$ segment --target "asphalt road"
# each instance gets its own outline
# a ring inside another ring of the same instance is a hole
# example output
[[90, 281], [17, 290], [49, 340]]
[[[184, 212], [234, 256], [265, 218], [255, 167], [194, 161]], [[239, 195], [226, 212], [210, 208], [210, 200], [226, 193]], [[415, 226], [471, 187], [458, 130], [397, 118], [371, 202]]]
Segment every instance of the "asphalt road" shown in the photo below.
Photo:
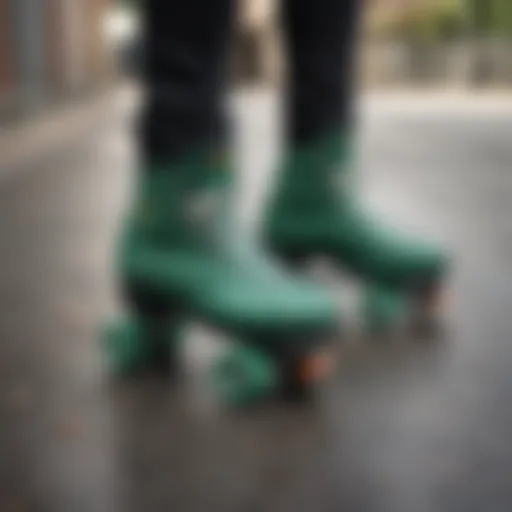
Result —
[[[448, 288], [447, 339], [429, 343], [417, 341], [370, 344], [354, 338], [341, 352], [343, 361], [335, 380], [320, 392], [315, 405], [305, 408], [270, 405], [250, 414], [226, 413], [210, 398], [203, 372], [213, 350], [209, 332], [196, 328], [190, 334], [191, 354], [184, 354], [184, 376], [175, 384], [155, 377], [121, 384], [109, 381], [98, 344], [98, 331], [104, 319], [117, 310], [109, 262], [114, 232], [130, 189], [133, 160], [128, 127], [130, 107], [127, 103], [108, 112], [88, 129], [45, 151], [26, 154], [1, 175], [0, 196], [0, 511], [72, 512], [163, 511], [509, 512], [512, 508], [512, 414], [509, 403], [512, 378], [512, 107], [454, 100], [391, 101], [381, 98], [368, 102], [363, 110], [361, 148], [361, 193], [384, 220], [441, 242], [454, 254], [455, 264]], [[241, 216], [249, 221], [255, 218], [275, 160], [279, 143], [274, 99], [252, 93], [236, 102], [239, 115], [238, 143], [241, 150]], [[338, 290], [343, 311], [346, 283], [328, 283]]]

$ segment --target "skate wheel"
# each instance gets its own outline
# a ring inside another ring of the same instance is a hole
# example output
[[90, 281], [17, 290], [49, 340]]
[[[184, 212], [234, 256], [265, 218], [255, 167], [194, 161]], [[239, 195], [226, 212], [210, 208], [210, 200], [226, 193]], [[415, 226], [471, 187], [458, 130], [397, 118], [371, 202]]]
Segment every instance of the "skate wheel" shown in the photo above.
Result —
[[327, 351], [318, 351], [306, 356], [299, 362], [298, 371], [298, 377], [300, 381], [306, 384], [314, 384], [325, 380], [334, 373], [335, 366], [333, 354]]
[[436, 285], [429, 286], [421, 296], [421, 305], [424, 311], [428, 313], [436, 313], [440, 311], [446, 304], [447, 300], [447, 296], [446, 289], [438, 284], [434, 284]]
[[136, 375], [147, 370], [153, 370], [159, 373], [170, 374], [174, 371], [173, 357], [171, 357], [171, 346], [176, 344], [179, 333], [177, 327], [158, 334], [151, 332], [139, 322], [129, 319], [122, 319], [117, 322], [106, 326], [101, 337], [108, 368], [113, 375], [124, 376]]
[[299, 401], [310, 398], [312, 392], [317, 385], [325, 380], [334, 373], [335, 365], [335, 360], [333, 354], [326, 350], [321, 350], [303, 355], [293, 361], [289, 361], [282, 365], [282, 388], [283, 396], [286, 400]]
[[372, 339], [392, 339], [398, 337], [405, 330], [410, 314], [410, 307], [408, 296], [399, 290], [384, 287], [374, 286], [370, 286], [364, 297], [363, 307], [362, 311], [364, 331], [369, 334]]
[[235, 348], [219, 360], [214, 365], [212, 374], [214, 386], [222, 402], [233, 407], [242, 407], [249, 406], [260, 400], [265, 398], [274, 393], [277, 387], [277, 369], [272, 359], [262, 352], [249, 347], [240, 346]]
[[439, 319], [441, 312], [445, 307], [447, 299], [446, 289], [437, 283], [427, 288], [421, 293], [416, 302], [416, 312], [413, 319], [413, 330], [422, 335], [430, 336], [436, 334], [440, 330]]

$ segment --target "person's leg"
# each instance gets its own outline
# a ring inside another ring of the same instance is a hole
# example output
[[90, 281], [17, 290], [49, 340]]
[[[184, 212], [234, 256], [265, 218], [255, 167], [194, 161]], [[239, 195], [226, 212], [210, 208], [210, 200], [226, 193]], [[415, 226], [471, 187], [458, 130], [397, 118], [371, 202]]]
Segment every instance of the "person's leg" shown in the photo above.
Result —
[[163, 0], [144, 0], [143, 5], [143, 29], [146, 59], [143, 78], [146, 100], [141, 122], [141, 152], [146, 165], [166, 165], [192, 152], [223, 142], [225, 125], [223, 105], [227, 79], [228, 49], [233, 27], [235, 0], [189, 0], [182, 2]]
[[[143, 117], [141, 138], [143, 162], [133, 208], [127, 220], [120, 252], [121, 281], [136, 317], [112, 333], [110, 351], [119, 368], [131, 369], [160, 356], [155, 339], [176, 343], [176, 332], [184, 319], [193, 316], [224, 330], [259, 351], [264, 344], [267, 354], [253, 365], [252, 350], [244, 353], [242, 372], [224, 371], [225, 365], [220, 373], [228, 379], [238, 378], [250, 388], [241, 393], [229, 385], [220, 388], [235, 401], [265, 392], [273, 381], [267, 372], [261, 370], [261, 361], [270, 359], [291, 378], [299, 379], [298, 368], [318, 343], [318, 333], [336, 323], [335, 305], [328, 294], [315, 286], [284, 274], [235, 227], [236, 214], [232, 203], [231, 170], [228, 160], [219, 157], [219, 146], [224, 146], [223, 110], [229, 37], [235, 0], [189, 0], [182, 2], [167, 0], [146, 0], [147, 73], [146, 77], [147, 103]], [[251, 375], [244, 382], [244, 370]]]
[[403, 290], [421, 290], [420, 295], [414, 294], [414, 301], [428, 302], [445, 266], [445, 258], [437, 250], [402, 239], [382, 228], [358, 204], [357, 193], [351, 181], [353, 135], [355, 122], [353, 93], [357, 32], [361, 1], [357, 0], [284, 0], [283, 17], [289, 64], [288, 75], [287, 146], [275, 196], [270, 203], [266, 228], [267, 238], [272, 248], [289, 259], [300, 259], [318, 254], [327, 255], [380, 288], [388, 287]]
[[361, 5], [360, 0], [283, 0], [282, 17], [288, 64], [286, 97], [287, 103], [287, 136], [291, 144], [298, 145], [309, 144], [334, 132], [349, 131], [354, 120], [353, 111], [354, 99], [353, 95], [357, 29]]

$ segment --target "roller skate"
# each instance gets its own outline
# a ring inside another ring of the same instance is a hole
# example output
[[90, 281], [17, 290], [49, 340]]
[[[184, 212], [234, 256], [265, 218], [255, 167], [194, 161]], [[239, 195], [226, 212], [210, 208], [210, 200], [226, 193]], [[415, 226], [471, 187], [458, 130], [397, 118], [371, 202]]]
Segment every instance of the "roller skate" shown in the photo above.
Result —
[[107, 350], [115, 368], [126, 373], [157, 362], [164, 352], [171, 360], [179, 340], [180, 326], [194, 318], [224, 332], [232, 342], [233, 351], [215, 364], [212, 374], [220, 396], [233, 405], [252, 403], [274, 394], [292, 390], [306, 393], [313, 381], [321, 376], [316, 364], [318, 352], [324, 348], [324, 341], [337, 323], [335, 303], [328, 294], [305, 280], [290, 277], [285, 270], [260, 251], [256, 245], [234, 226], [231, 174], [228, 164], [222, 164], [206, 152], [166, 167], [149, 169], [141, 174], [134, 204], [122, 236], [119, 255], [120, 280], [132, 319], [110, 329]]
[[373, 220], [356, 201], [348, 165], [351, 161], [347, 144], [339, 134], [295, 150], [283, 167], [275, 196], [270, 200], [264, 230], [265, 239], [270, 249], [286, 261], [294, 263], [320, 256], [329, 257], [338, 268], [349, 271], [362, 279], [367, 288], [363, 309], [366, 313], [368, 328], [373, 331], [393, 330], [397, 323], [406, 327], [410, 333], [435, 332], [439, 318], [437, 308], [447, 263], [447, 257], [434, 248], [399, 237]]

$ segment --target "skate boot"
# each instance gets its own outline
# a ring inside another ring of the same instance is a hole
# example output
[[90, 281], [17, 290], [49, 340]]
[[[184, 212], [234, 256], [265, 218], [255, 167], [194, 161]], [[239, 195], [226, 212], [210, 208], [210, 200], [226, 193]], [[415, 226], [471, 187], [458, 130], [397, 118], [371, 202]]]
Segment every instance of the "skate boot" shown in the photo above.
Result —
[[[290, 388], [306, 390], [319, 372], [306, 372], [305, 368], [314, 364], [320, 344], [336, 323], [335, 303], [328, 294], [306, 281], [293, 278], [264, 254], [234, 225], [231, 174], [228, 165], [215, 160], [206, 152], [166, 167], [150, 169], [141, 175], [134, 207], [127, 221], [121, 243], [119, 264], [124, 295], [132, 313], [132, 320], [126, 325], [113, 330], [114, 335], [108, 345], [118, 368], [132, 369], [153, 360], [163, 349], [172, 355], [178, 341], [180, 326], [191, 318], [196, 318], [225, 332], [230, 340], [247, 350], [236, 350], [228, 356], [230, 371], [225, 373], [226, 363], [219, 364], [214, 373], [223, 376], [236, 373], [248, 392], [225, 393], [233, 403], [247, 401]], [[262, 386], [260, 377], [267, 371], [272, 377]], [[254, 366], [268, 370], [252, 372]], [[254, 356], [255, 363], [246, 364]]]
[[296, 262], [319, 255], [330, 257], [336, 264], [360, 277], [370, 286], [365, 307], [371, 314], [372, 329], [392, 325], [394, 317], [403, 323], [403, 314], [406, 310], [414, 322], [406, 321], [406, 325], [423, 326], [434, 323], [437, 317], [436, 307], [441, 289], [441, 281], [447, 266], [447, 258], [435, 248], [403, 238], [381, 226], [365, 212], [355, 198], [349, 167], [351, 160], [348, 150], [349, 144], [337, 133], [318, 142], [295, 150], [289, 157], [283, 168], [275, 195], [271, 200], [265, 227], [265, 237], [270, 248], [287, 261]]

